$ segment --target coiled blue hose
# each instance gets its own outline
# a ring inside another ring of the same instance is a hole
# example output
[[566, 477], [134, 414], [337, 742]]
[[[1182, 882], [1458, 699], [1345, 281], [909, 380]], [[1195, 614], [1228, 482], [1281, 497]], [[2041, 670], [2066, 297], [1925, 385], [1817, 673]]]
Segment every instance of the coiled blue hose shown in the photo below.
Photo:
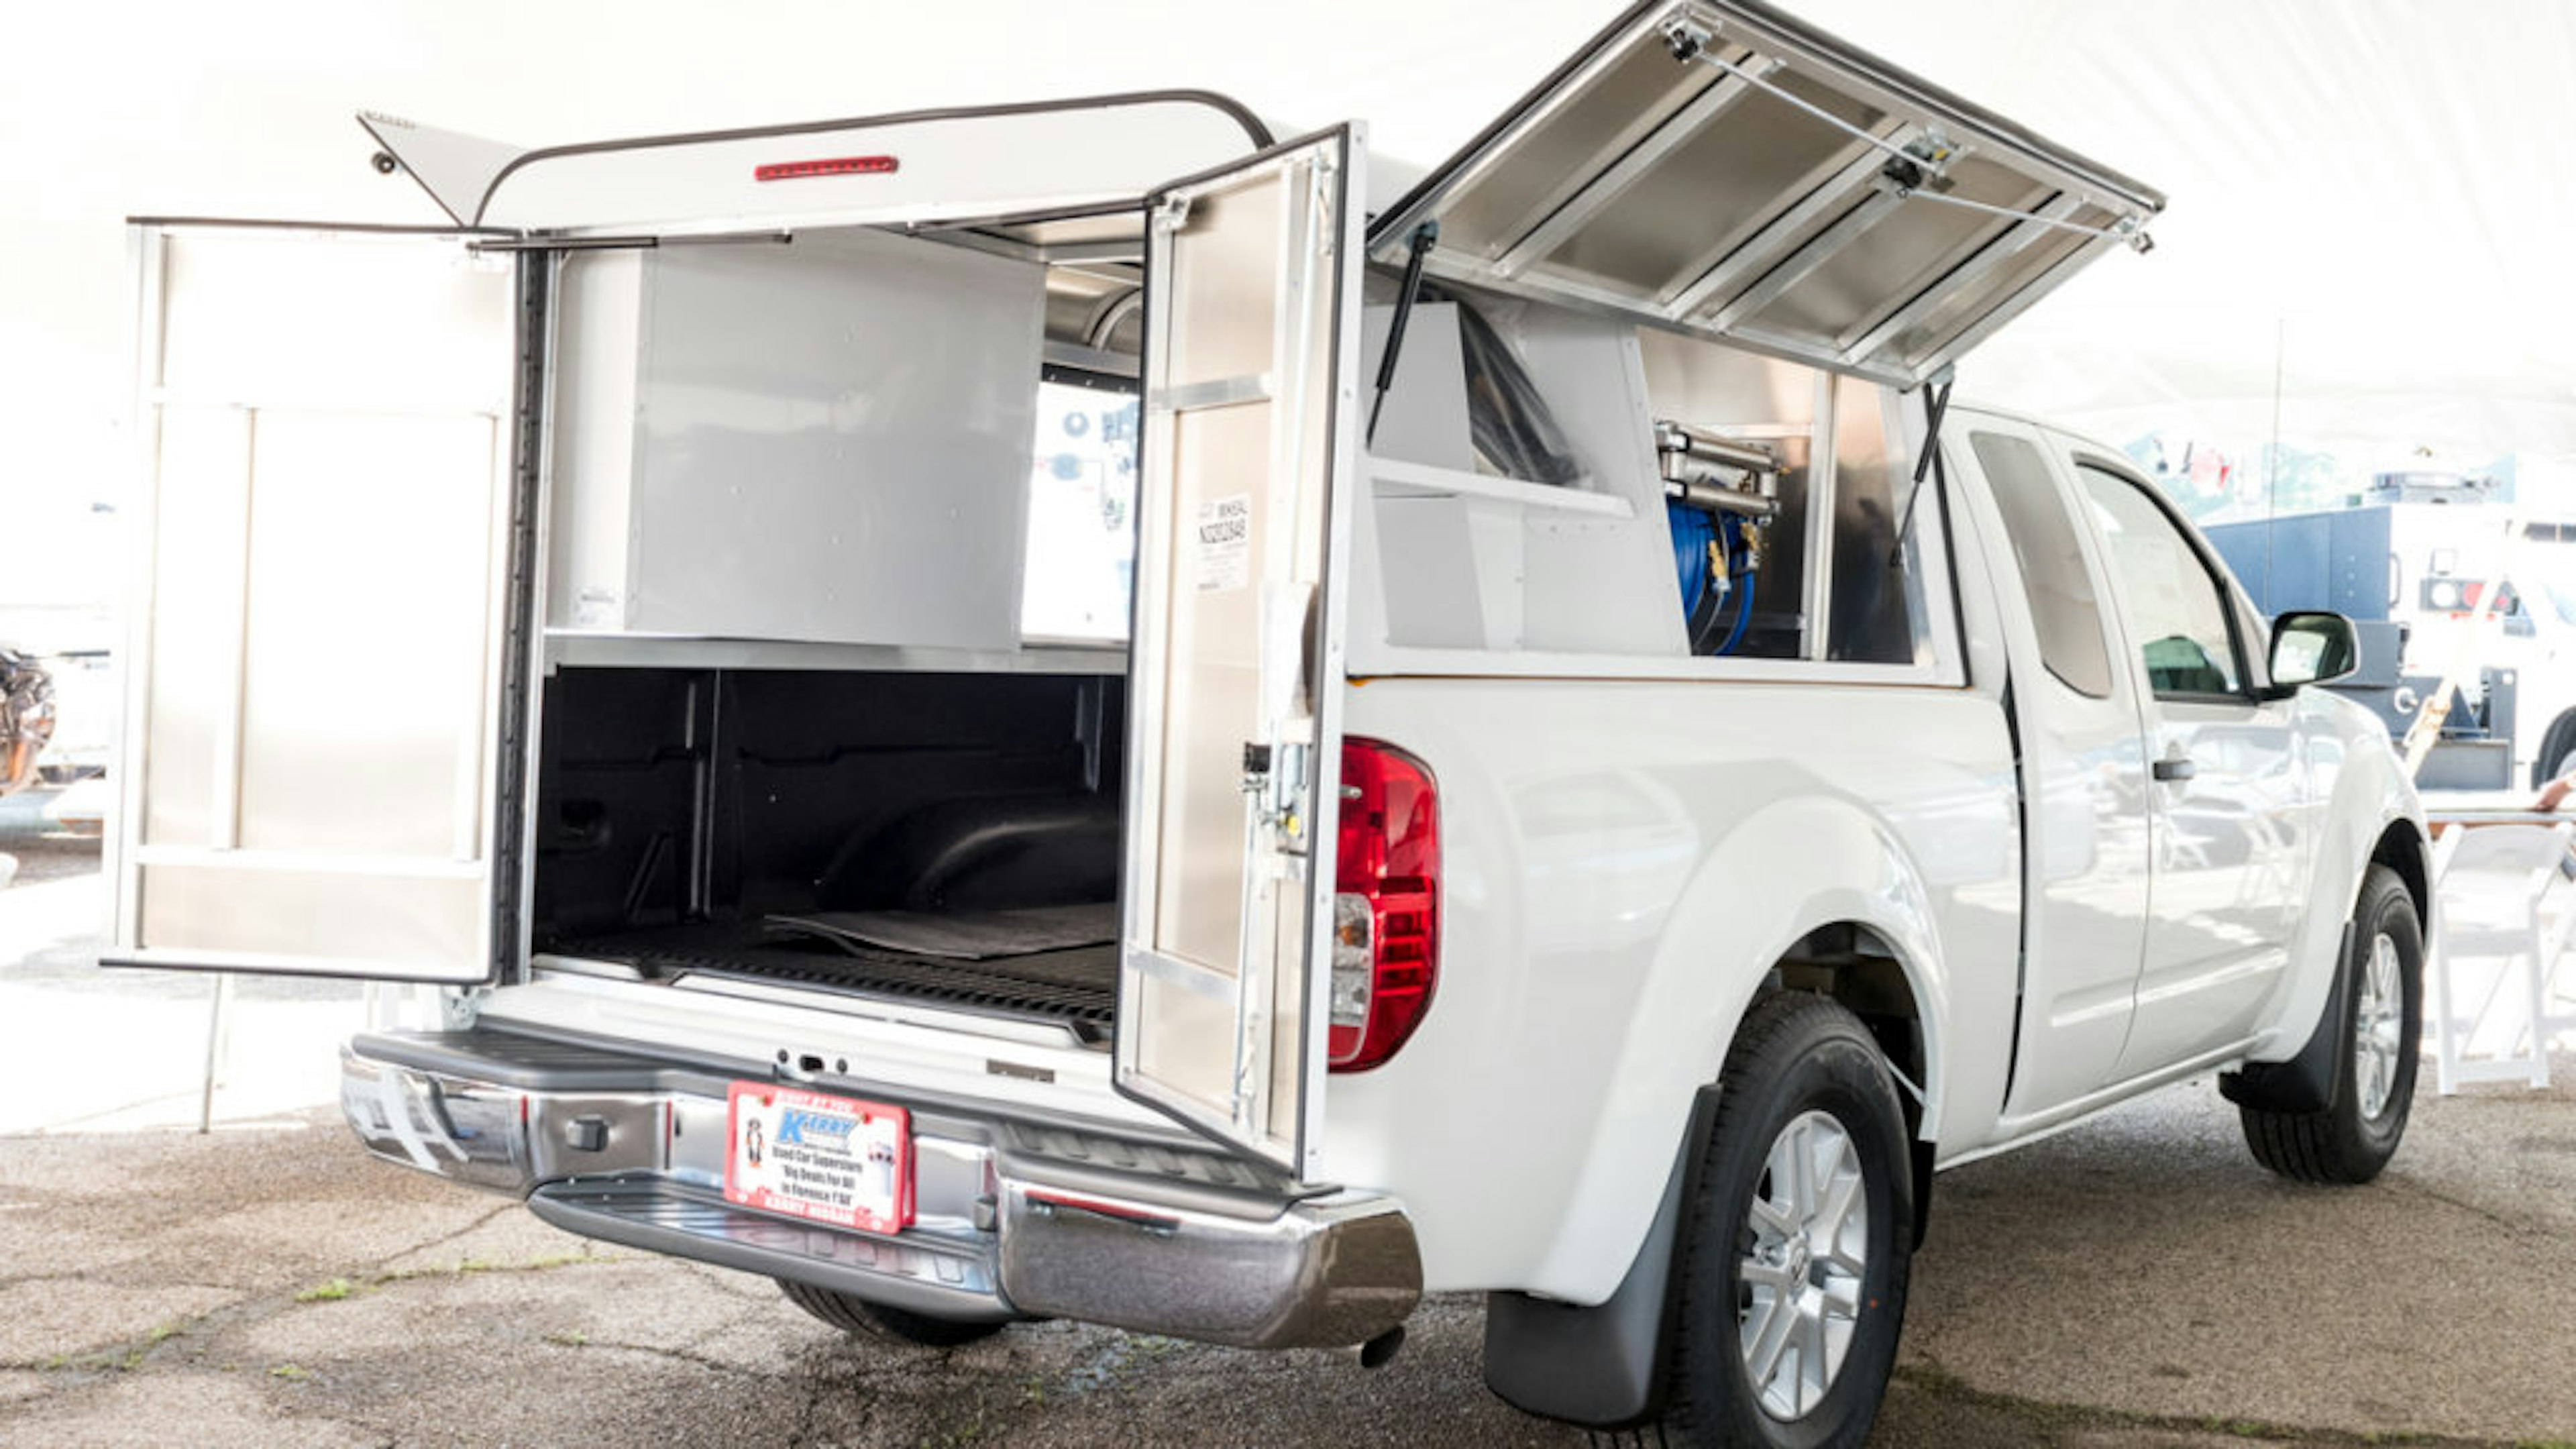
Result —
[[1744, 545], [1741, 520], [1735, 514], [1723, 514], [1718, 517], [1733, 597], [1734, 618], [1727, 637], [1715, 652], [1719, 656], [1729, 655], [1742, 641], [1748, 629], [1753, 604], [1750, 580], [1753, 569], [1751, 552]]
[[1710, 560], [1711, 545], [1717, 538], [1715, 522], [1708, 512], [1668, 501], [1667, 510], [1675, 563], [1685, 618], [1695, 618], [1712, 584]]

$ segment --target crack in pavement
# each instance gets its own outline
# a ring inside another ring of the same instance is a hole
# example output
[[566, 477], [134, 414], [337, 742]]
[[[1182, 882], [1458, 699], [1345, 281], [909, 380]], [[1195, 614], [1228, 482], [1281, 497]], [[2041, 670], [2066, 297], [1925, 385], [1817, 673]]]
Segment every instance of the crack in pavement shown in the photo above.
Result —
[[384, 1255], [368, 1265], [372, 1269], [381, 1269], [397, 1259], [427, 1252], [466, 1236], [488, 1225], [504, 1214], [522, 1206], [518, 1202], [510, 1201], [495, 1205], [466, 1224], [451, 1231]]
[[[291, 1310], [349, 1296], [347, 1291], [316, 1298], [312, 1286], [251, 1295], [158, 1325], [140, 1334], [105, 1340], [29, 1360], [0, 1360], [0, 1369], [22, 1369], [50, 1375], [138, 1371], [183, 1339], [205, 1336], [199, 1330], [210, 1328], [218, 1332], [271, 1319]], [[494, 1262], [464, 1259], [453, 1265], [383, 1270], [324, 1281], [346, 1284], [349, 1291], [370, 1291], [412, 1282], [504, 1273], [538, 1273], [566, 1267], [627, 1262], [624, 1255], [584, 1253], [512, 1262]], [[408, 1249], [377, 1260], [381, 1265], [420, 1250]], [[456, 1233], [430, 1243], [452, 1241]]]
[[775, 1384], [788, 1382], [792, 1376], [764, 1372], [724, 1362], [711, 1356], [686, 1349], [586, 1337], [578, 1343], [550, 1340], [556, 1346], [576, 1351], [609, 1350], [638, 1354], [692, 1365], [716, 1374]]
[[2472, 1202], [2453, 1197], [2419, 1182], [2403, 1179], [2393, 1179], [2389, 1183], [2401, 1191], [2408, 1191], [2468, 1214], [2503, 1232], [2510, 1238], [2529, 1240], [2557, 1241], [2564, 1235], [2552, 1232], [2540, 1225], [2520, 1223], [2496, 1211]]

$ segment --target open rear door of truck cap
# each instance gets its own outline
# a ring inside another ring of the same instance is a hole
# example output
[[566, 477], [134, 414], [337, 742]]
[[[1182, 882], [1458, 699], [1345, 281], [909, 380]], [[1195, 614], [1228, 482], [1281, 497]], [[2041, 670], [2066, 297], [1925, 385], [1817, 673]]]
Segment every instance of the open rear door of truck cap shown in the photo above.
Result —
[[1372, 259], [1400, 263], [1421, 224], [1438, 223], [1427, 271], [1466, 283], [1713, 337], [1840, 372], [1909, 387], [1928, 379], [2110, 246], [2146, 247], [2146, 223], [2164, 204], [2160, 194], [1753, 0], [1655, 0], [1628, 12], [1371, 226]]
[[1225, 165], [1272, 143], [1270, 132], [1243, 106], [1213, 92], [1155, 91], [1000, 106], [915, 111], [853, 119], [526, 149], [365, 112], [359, 123], [460, 227], [520, 233], [780, 225], [817, 218], [872, 223], [1027, 214], [1092, 205], [1134, 205], [1165, 180]]

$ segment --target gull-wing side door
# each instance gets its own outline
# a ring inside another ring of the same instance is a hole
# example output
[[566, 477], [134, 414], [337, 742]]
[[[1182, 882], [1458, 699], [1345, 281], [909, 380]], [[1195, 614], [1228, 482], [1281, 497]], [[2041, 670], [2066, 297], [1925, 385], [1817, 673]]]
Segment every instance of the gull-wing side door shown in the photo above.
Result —
[[2164, 203], [2159, 193], [1757, 0], [1643, 0], [1373, 222], [1368, 243], [1377, 262], [1400, 263], [1422, 225], [1438, 223], [1429, 272], [1493, 290], [1617, 316], [1907, 388], [1928, 380], [2110, 248], [2147, 245], [2145, 227]]

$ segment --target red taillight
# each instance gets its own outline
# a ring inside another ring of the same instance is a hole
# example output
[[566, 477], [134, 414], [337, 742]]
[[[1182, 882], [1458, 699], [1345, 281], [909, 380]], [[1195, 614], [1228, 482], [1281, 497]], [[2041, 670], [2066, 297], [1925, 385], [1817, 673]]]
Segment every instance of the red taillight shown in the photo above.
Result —
[[1350, 738], [1342, 749], [1328, 1059], [1332, 1071], [1362, 1071], [1387, 1061], [1418, 1027], [1430, 1003], [1437, 977], [1439, 864], [1437, 790], [1428, 769], [1416, 758], [1380, 742]]
[[763, 164], [755, 167], [755, 179], [761, 182], [829, 176], [892, 173], [899, 169], [898, 159], [890, 154]]

